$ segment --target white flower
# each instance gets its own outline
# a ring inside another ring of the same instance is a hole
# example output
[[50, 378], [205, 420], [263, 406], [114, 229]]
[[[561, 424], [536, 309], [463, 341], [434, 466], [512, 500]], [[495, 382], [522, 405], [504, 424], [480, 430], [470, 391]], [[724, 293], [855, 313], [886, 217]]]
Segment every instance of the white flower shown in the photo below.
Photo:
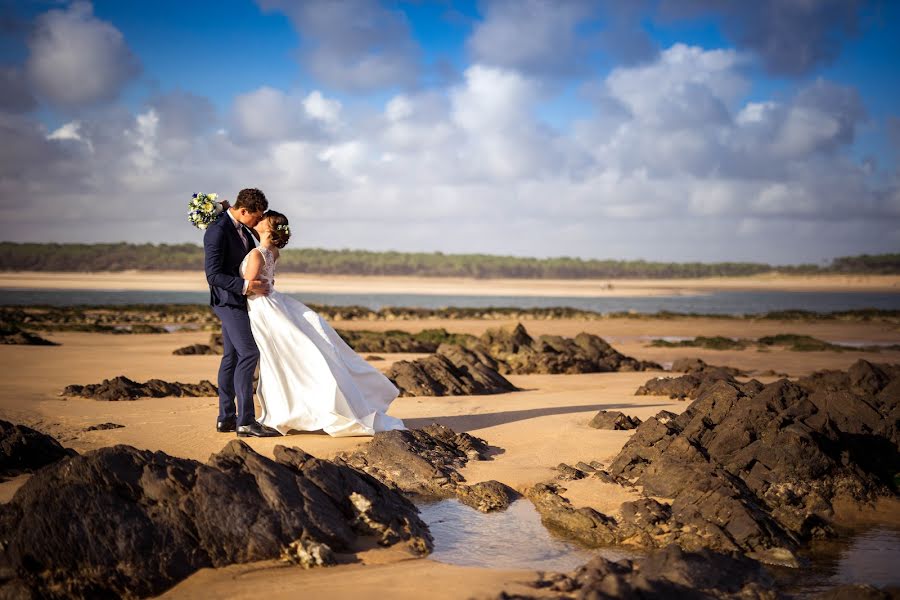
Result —
[[202, 224], [198, 224], [198, 228], [202, 230], [204, 230], [209, 226], [205, 223], [200, 223]]

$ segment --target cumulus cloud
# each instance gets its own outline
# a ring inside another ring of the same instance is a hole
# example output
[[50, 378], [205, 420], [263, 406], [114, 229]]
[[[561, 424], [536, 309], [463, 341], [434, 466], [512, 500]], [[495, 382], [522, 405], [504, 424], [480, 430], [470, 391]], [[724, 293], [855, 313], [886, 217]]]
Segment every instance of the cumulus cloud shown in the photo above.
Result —
[[318, 89], [305, 96], [297, 93], [289, 93], [273, 88], [265, 86], [256, 90], [240, 95], [235, 98], [232, 114], [233, 133], [239, 138], [251, 141], [274, 141], [301, 138], [321, 138], [341, 127], [341, 102], [327, 98]]
[[300, 35], [302, 43], [301, 54], [303, 64], [320, 82], [338, 89], [353, 91], [368, 91], [397, 86], [410, 86], [416, 83], [419, 75], [419, 49], [413, 39], [404, 14], [398, 10], [391, 10], [369, 0], [307, 0], [303, 2], [293, 2], [289, 0], [256, 0], [265, 11], [279, 11], [287, 15]]
[[91, 3], [76, 2], [64, 10], [52, 10], [40, 16], [28, 44], [30, 52], [26, 65], [27, 75], [36, 92], [50, 103], [65, 107], [78, 107], [111, 100], [117, 97], [123, 86], [139, 73], [140, 64], [128, 47], [121, 32], [111, 24], [94, 17]]
[[0, 110], [12, 112], [26, 112], [36, 107], [36, 101], [28, 87], [27, 83], [21, 69], [11, 66], [0, 66]]
[[703, 14], [717, 14], [721, 19], [726, 33], [740, 48], [749, 50], [760, 56], [766, 68], [772, 73], [789, 76], [802, 75], [819, 66], [829, 64], [838, 56], [844, 39], [858, 31], [861, 10], [867, 4], [866, 0], [762, 0], [754, 2], [722, 2], [718, 0], [664, 0], [661, 13], [669, 17], [692, 17]]

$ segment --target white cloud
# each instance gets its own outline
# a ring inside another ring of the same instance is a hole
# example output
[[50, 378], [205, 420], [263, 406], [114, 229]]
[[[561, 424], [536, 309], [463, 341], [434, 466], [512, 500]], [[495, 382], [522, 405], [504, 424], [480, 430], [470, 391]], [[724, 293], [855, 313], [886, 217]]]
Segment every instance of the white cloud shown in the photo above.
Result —
[[78, 107], [111, 100], [117, 97], [123, 86], [136, 76], [140, 69], [138, 61], [128, 47], [121, 32], [111, 24], [94, 17], [92, 5], [86, 2], [76, 2], [64, 10], [51, 10], [39, 17], [32, 36], [28, 43], [30, 52], [26, 65], [27, 77], [38, 94], [52, 104], [67, 107]]

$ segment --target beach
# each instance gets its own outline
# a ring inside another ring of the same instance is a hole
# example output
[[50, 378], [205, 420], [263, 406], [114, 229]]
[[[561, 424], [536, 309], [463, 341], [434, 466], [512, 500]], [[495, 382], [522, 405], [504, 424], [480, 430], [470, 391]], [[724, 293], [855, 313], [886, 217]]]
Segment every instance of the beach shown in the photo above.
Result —
[[[423, 277], [379, 277], [281, 273], [277, 277], [278, 290], [289, 293], [387, 294], [554, 297], [642, 297], [701, 294], [722, 291], [880, 292], [885, 293], [900, 292], [900, 275], [826, 275], [806, 276], [769, 274], [756, 276], [691, 279], [612, 279], [606, 280], [494, 279], [433, 278]], [[200, 292], [209, 290], [204, 275], [200, 272], [170, 271], [124, 271], [91, 273], [53, 272], [0, 272], [0, 289], [141, 291]]]
[[[0, 360], [8, 373], [0, 382], [0, 418], [27, 425], [49, 434], [80, 453], [121, 443], [205, 462], [234, 436], [215, 432], [216, 398], [164, 398], [109, 402], [59, 395], [65, 385], [96, 383], [120, 374], [140, 382], [153, 378], [190, 383], [215, 379], [219, 356], [173, 356], [175, 348], [207, 342], [208, 332], [184, 331], [166, 334], [111, 334], [49, 331], [41, 334], [60, 346], [0, 346]], [[599, 410], [618, 410], [644, 420], [664, 409], [679, 414], [690, 402], [661, 396], [634, 396], [635, 389], [661, 372], [615, 372], [572, 375], [510, 375], [508, 379], [523, 391], [489, 396], [400, 397], [389, 410], [413, 429], [436, 423], [483, 438], [501, 451], [491, 460], [470, 462], [461, 472], [468, 484], [495, 479], [521, 492], [536, 483], [555, 479], [557, 464], [589, 460], [610, 461], [634, 432], [592, 429], [587, 424]], [[775, 382], [783, 373], [795, 378], [823, 369], [845, 369], [859, 359], [882, 363], [900, 363], [900, 351], [795, 352], [783, 348], [731, 350], [650, 347], [650, 339], [721, 335], [729, 337], [754, 338], [788, 332], [836, 342], [898, 343], [898, 325], [885, 322], [731, 320], [706, 318], [647, 319], [521, 320], [532, 337], [546, 334], [572, 336], [585, 331], [605, 338], [622, 354], [667, 365], [686, 356], [746, 370], [763, 383]], [[374, 587], [390, 585], [395, 598], [421, 598], [423, 581], [434, 587], [433, 598], [488, 597], [503, 590], [514, 592], [537, 576], [534, 571], [467, 567], [414, 558], [398, 549], [367, 549], [343, 558], [345, 563], [330, 569], [305, 571], [272, 561], [201, 570], [168, 591], [168, 598], [208, 597], [212, 593], [226, 597], [289, 597], [301, 589], [311, 593], [324, 589], [335, 598], [359, 597]], [[270, 457], [276, 445], [295, 446], [323, 459], [362, 447], [370, 438], [332, 438], [320, 433], [303, 433], [280, 438], [245, 439], [255, 451]], [[440, 326], [454, 333], [482, 334], [486, 329], [514, 325], [517, 321], [476, 319], [412, 320], [396, 321], [343, 321], [334, 324], [343, 329], [399, 329], [412, 332]], [[577, 507], [587, 506], [614, 516], [622, 503], [638, 497], [624, 488], [592, 478], [566, 483], [564, 495]], [[411, 360], [424, 354], [380, 354], [373, 364], [384, 371], [396, 360]], [[27, 475], [0, 484], [0, 499], [8, 500]], [[123, 428], [85, 432], [89, 426], [114, 422]]]

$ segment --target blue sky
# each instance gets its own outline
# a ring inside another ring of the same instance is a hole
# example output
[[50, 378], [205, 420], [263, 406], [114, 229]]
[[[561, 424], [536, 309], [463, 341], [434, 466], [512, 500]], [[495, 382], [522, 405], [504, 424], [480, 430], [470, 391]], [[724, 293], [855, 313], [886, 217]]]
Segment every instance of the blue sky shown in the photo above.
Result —
[[[679, 260], [754, 260], [789, 263], [900, 249], [900, 156], [900, 83], [894, 62], [900, 54], [900, 9], [895, 2], [768, 0], [752, 4], [708, 0], [639, 2], [510, 0], [420, 2], [241, 0], [202, 2], [0, 2], [0, 66], [6, 82], [0, 100], [0, 135], [9, 157], [0, 174], [5, 240], [197, 242], [197, 234], [181, 221], [181, 201], [195, 191], [215, 191], [230, 198], [242, 187], [260, 187], [301, 226], [300, 246]], [[125, 197], [146, 206], [137, 219]], [[22, 197], [30, 198], [27, 210], [16, 208]]]

